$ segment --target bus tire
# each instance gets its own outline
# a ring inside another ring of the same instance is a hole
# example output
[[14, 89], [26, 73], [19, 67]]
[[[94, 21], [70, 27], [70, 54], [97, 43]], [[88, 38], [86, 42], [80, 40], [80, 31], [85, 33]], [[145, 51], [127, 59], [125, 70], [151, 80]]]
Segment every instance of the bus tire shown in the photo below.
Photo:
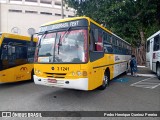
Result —
[[126, 71], [125, 70], [125, 74], [126, 76], [129, 70], [128, 62], [127, 64]]
[[160, 81], [160, 65], [159, 64], [157, 65], [156, 74], [157, 76]]
[[99, 88], [100, 90], [104, 90], [108, 85], [109, 87], [109, 82], [110, 78], [109, 77], [109, 73], [107, 72], [108, 73], [104, 73], [103, 79], [103, 83], [102, 84]]
[[34, 70], [32, 68], [31, 75], [31, 81], [34, 81], [33, 74], [34, 76]]

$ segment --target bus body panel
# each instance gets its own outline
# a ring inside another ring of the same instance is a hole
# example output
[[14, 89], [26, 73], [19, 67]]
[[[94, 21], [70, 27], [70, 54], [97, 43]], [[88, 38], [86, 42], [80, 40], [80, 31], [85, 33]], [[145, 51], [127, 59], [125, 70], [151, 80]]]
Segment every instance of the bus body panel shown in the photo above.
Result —
[[111, 74], [110, 73], [110, 78], [113, 78], [113, 74], [112, 74], [114, 70], [113, 63], [114, 62], [113, 59], [114, 55], [112, 54], [105, 54], [104, 57], [99, 60], [93, 61], [95, 62], [90, 62], [88, 63], [89, 69], [89, 74], [88, 79], [89, 77], [89, 84], [90, 82], [89, 87], [89, 89], [92, 90], [98, 87], [102, 84], [105, 70], [108, 68], [109, 69]]
[[[110, 78], [111, 80], [115, 77], [126, 71], [128, 66], [128, 62], [130, 58], [130, 56], [120, 55], [107, 54], [100, 60], [96, 60], [98, 61], [91, 62], [84, 64], [60, 64], [34, 64], [34, 68], [35, 72], [34, 78], [35, 84], [43, 85], [60, 87], [73, 89], [88, 90], [92, 90], [98, 87], [102, 84], [103, 80], [103, 74], [107, 68], [110, 70]], [[77, 72], [81, 72], [82, 75], [83, 71], [85, 71], [87, 72], [87, 76], [79, 76], [78, 77]], [[56, 80], [56, 83], [47, 82], [51, 80], [50, 79]], [[67, 81], [69, 81], [69, 84], [66, 84]], [[117, 61], [116, 65], [115, 62], [115, 61]], [[117, 57], [118, 55], [118, 59]]]
[[130, 55], [121, 55], [115, 54], [114, 57], [114, 73], [113, 77], [116, 77], [129, 69], [130, 65], [129, 67], [129, 61], [131, 57]]
[[3, 69], [0, 73], [0, 81], [1, 83], [10, 82], [15, 82], [25, 80], [30, 80], [31, 78], [31, 72], [33, 69], [33, 64], [24, 64], [26, 65], [22, 65], [15, 67], [4, 70]]
[[[36, 76], [34, 76], [34, 80], [36, 84], [41, 84], [41, 83], [37, 81], [38, 77], [43, 78], [48, 78], [46, 79], [45, 79], [45, 83], [47, 86], [47, 79], [51, 77], [52, 78], [60, 81], [61, 80], [68, 80], [74, 81], [72, 80], [79, 82], [76, 80], [82, 79], [88, 77], [88, 79], [86, 80], [88, 84], [88, 86], [87, 90], [92, 90], [100, 86], [102, 83], [103, 74], [108, 67], [112, 73], [110, 77], [113, 78], [114, 64], [113, 66], [114, 61], [113, 57], [115, 56], [111, 54], [107, 54], [101, 59], [103, 60], [99, 60], [92, 62], [91, 62], [84, 64], [46, 64], [35, 64], [34, 67], [35, 72], [34, 70]], [[84, 70], [85, 71], [87, 72], [87, 76], [77, 76], [77, 72], [82, 72], [82, 74]], [[72, 89], [76, 89], [74, 86]], [[43, 84], [44, 81], [42, 80], [41, 80]], [[52, 70], [53, 68], [51, 67], [54, 67], [54, 70]], [[59, 74], [63, 74], [64, 75], [59, 75]], [[57, 77], [61, 77], [61, 79], [59, 78]], [[36, 77], [36, 81], [35, 79]], [[63, 87], [65, 87], [64, 85]]]
[[53, 86], [66, 88], [75, 89], [88, 90], [88, 80], [87, 76], [84, 76], [82, 75], [84, 71], [87, 73], [88, 73], [87, 69], [88, 69], [86, 65], [84, 64], [73, 64], [75, 65], [69, 64], [34, 64], [34, 73], [35, 71], [34, 79], [35, 83], [41, 85]]

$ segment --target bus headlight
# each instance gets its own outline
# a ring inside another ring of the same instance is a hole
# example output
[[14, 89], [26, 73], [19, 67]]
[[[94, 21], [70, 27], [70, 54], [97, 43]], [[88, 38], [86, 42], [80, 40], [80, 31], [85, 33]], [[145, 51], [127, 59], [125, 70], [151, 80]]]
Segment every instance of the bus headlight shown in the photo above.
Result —
[[77, 71], [77, 75], [80, 76], [83, 74], [79, 71]]
[[75, 76], [75, 72], [72, 72], [72, 75]]
[[35, 70], [36, 73], [39, 74], [42, 72], [39, 70]]

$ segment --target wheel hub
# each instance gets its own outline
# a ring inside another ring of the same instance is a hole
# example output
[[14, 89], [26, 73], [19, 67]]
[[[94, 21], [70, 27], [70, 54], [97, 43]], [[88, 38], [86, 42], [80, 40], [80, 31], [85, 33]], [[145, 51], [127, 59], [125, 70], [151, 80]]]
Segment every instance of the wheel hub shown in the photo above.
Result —
[[160, 76], [160, 67], [158, 67], [157, 70], [157, 76]]
[[103, 81], [104, 83], [105, 86], [108, 82], [108, 78], [105, 74], [104, 79]]

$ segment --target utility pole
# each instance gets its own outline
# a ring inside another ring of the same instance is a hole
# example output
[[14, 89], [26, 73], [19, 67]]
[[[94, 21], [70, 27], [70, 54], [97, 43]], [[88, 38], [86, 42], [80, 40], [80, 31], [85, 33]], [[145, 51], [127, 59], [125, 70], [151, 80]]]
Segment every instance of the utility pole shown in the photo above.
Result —
[[62, 19], [64, 19], [64, 15], [63, 4], [63, 0], [61, 0], [61, 13]]

